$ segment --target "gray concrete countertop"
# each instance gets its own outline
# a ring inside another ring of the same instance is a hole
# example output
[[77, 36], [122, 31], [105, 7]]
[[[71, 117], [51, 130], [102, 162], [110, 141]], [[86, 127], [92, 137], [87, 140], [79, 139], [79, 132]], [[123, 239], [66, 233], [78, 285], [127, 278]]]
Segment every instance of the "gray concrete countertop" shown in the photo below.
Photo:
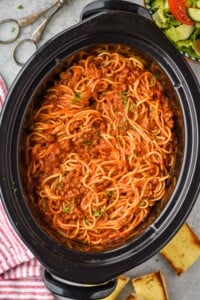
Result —
[[[167, 282], [170, 300], [200, 300], [200, 260], [198, 261], [181, 276], [177, 276], [165, 260], [158, 253], [148, 261], [126, 273], [130, 278], [159, 270], [163, 272]], [[76, 24], [79, 20], [80, 12], [85, 5], [91, 2], [91, 0], [71, 0], [69, 4], [65, 5], [52, 19], [43, 35], [42, 39], [38, 44], [39, 47], [56, 34], [69, 27]], [[24, 0], [0, 0], [0, 20], [6, 18], [20, 18], [28, 15], [51, 3], [51, 0], [42, 0], [38, 1]], [[9, 90], [14, 80], [21, 69], [12, 59], [11, 52], [12, 54], [12, 49], [16, 42], [8, 45], [0, 45], [0, 73], [3, 77]], [[187, 220], [188, 224], [193, 228], [196, 233], [200, 236], [200, 196], [198, 199], [193, 210]], [[41, 19], [34, 23], [34, 24], [22, 29], [20, 39], [27, 37], [30, 37], [33, 31], [41, 21]], [[189, 63], [199, 82], [200, 82], [200, 64], [189, 62]], [[118, 298], [118, 300], [125, 299], [125, 296], [132, 291], [130, 285], [125, 288], [123, 293]], [[143, 1], [135, 0], [137, 1], [131, 1], [139, 4], [143, 4]], [[23, 6], [23, 8], [19, 10], [19, 5]], [[155, 300], [158, 300], [155, 294]]]

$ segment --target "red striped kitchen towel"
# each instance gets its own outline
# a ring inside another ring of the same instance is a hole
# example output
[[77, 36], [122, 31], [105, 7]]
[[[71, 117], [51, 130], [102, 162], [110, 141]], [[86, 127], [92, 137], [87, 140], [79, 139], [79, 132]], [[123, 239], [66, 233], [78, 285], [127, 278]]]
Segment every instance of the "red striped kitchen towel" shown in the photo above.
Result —
[[[30, 251], [23, 243], [19, 238], [13, 229], [10, 223], [4, 210], [0, 198], [0, 299], [7, 300], [11, 300], [15, 299], [22, 300], [53, 300], [55, 299], [51, 293], [45, 286], [43, 282], [43, 267]], [[7, 92], [5, 84], [1, 76], [0, 77], [0, 110], [4, 100]]]

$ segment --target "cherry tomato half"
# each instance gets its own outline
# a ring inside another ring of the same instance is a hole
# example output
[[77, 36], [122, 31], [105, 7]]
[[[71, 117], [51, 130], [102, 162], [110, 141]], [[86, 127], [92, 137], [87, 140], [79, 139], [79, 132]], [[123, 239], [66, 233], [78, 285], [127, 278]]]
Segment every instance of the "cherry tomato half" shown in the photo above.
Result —
[[196, 42], [196, 48], [199, 53], [200, 53], [200, 39], [197, 39]]
[[187, 9], [186, 4], [187, 0], [168, 0], [169, 6], [170, 11], [175, 18], [180, 22], [184, 24], [191, 25], [195, 23], [189, 18], [189, 16], [187, 14]]

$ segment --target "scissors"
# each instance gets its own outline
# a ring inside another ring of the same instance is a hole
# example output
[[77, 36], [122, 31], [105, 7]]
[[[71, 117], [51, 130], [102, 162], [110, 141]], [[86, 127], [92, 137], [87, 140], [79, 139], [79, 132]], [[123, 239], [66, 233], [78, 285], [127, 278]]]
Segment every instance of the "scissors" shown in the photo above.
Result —
[[23, 46], [27, 43], [31, 44], [34, 49], [35, 52], [38, 48], [37, 43], [41, 38], [46, 27], [55, 14], [58, 12], [65, 3], [69, 3], [70, 0], [54, 0], [52, 4], [46, 7], [39, 11], [28, 16], [17, 20], [15, 19], [8, 19], [0, 20], [0, 27], [4, 26], [5, 25], [9, 25], [11, 30], [11, 26], [13, 26], [12, 29], [12, 37], [3, 39], [5, 38], [0, 38], [0, 43], [3, 44], [8, 44], [14, 42], [19, 37], [21, 28], [29, 25], [33, 23], [39, 18], [52, 9], [51, 13], [44, 17], [44, 19], [38, 27], [32, 34], [30, 38], [26, 38], [19, 41], [13, 49], [13, 51], [12, 55], [14, 60], [17, 64], [22, 65], [26, 62], [25, 61], [21, 61], [18, 52], [21, 48], [23, 51]]

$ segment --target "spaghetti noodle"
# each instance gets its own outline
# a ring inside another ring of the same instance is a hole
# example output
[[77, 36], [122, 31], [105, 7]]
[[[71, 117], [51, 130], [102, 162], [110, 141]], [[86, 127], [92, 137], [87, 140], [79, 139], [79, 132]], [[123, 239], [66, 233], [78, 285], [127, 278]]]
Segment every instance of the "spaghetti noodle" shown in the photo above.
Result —
[[90, 53], [83, 51], [75, 55], [70, 65], [61, 72], [58, 80], [48, 89], [40, 106], [34, 111], [26, 141], [26, 154], [27, 180], [33, 206], [37, 208], [38, 212], [49, 226], [68, 240], [74, 240], [89, 245], [104, 247], [118, 242], [136, 233], [138, 225], [146, 219], [155, 203], [162, 201], [175, 159], [176, 144], [173, 130], [174, 126], [173, 113], [169, 105], [169, 101], [164, 93], [163, 88], [154, 74], [145, 68], [142, 60], [131, 52], [121, 46], [113, 47], [106, 45], [93, 49]]

